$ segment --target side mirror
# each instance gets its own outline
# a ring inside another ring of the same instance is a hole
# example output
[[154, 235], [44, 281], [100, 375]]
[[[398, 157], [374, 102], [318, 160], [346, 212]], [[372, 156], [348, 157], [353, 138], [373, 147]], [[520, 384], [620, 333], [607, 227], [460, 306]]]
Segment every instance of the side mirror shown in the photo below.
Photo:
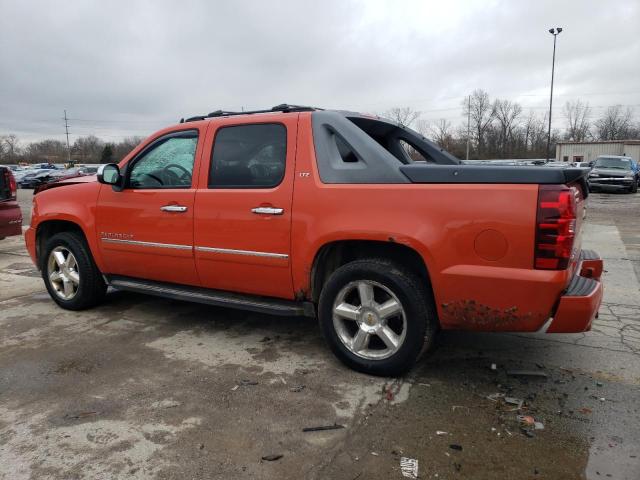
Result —
[[97, 173], [97, 179], [99, 183], [110, 185], [118, 185], [120, 182], [121, 176], [119, 168], [117, 164], [107, 164], [99, 166]]

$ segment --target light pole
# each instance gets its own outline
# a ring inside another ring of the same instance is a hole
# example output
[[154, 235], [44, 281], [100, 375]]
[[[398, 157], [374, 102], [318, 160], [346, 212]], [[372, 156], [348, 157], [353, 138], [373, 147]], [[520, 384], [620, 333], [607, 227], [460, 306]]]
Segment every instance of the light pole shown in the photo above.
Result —
[[547, 146], [546, 153], [546, 161], [549, 162], [550, 154], [551, 127], [552, 113], [553, 91], [554, 76], [555, 64], [556, 40], [557, 35], [559, 35], [564, 30], [560, 27], [559, 27], [549, 29], [549, 33], [553, 35], [554, 39], [553, 48], [552, 73], [551, 81], [550, 102], [549, 113], [548, 136]]

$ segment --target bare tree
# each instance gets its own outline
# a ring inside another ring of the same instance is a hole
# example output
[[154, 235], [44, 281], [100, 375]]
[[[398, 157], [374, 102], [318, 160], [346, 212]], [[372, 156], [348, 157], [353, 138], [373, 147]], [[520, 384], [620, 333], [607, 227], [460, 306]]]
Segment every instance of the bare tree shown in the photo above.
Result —
[[113, 145], [113, 155], [114, 161], [118, 162], [122, 159], [137, 146], [143, 141], [143, 137], [135, 136], [127, 137], [118, 143]]
[[565, 136], [566, 140], [581, 142], [586, 140], [590, 135], [591, 125], [590, 121], [591, 109], [588, 103], [584, 103], [580, 100], [565, 102], [564, 113], [567, 118], [567, 128]]
[[80, 163], [100, 163], [101, 153], [104, 146], [104, 142], [94, 135], [90, 135], [85, 137], [79, 137], [74, 143], [72, 147], [72, 154]]
[[19, 151], [19, 141], [16, 135], [12, 134], [0, 136], [0, 158], [3, 162], [8, 163], [16, 163]]
[[453, 131], [451, 122], [447, 121], [446, 119], [442, 118], [432, 123], [429, 128], [429, 132], [431, 137], [438, 145], [446, 150], [452, 150], [454, 142]]
[[607, 108], [602, 117], [595, 122], [595, 127], [597, 138], [601, 140], [617, 140], [624, 139], [633, 135], [634, 131], [632, 120], [633, 116], [633, 108], [627, 107], [624, 111], [622, 105], [615, 105]]
[[406, 126], [410, 126], [420, 117], [420, 112], [412, 109], [411, 107], [395, 107], [391, 109], [384, 112], [381, 116], [388, 118], [397, 122], [402, 125]]
[[504, 159], [508, 153], [508, 146], [512, 146], [514, 142], [514, 134], [517, 127], [517, 120], [522, 112], [522, 107], [518, 103], [507, 100], [496, 99], [493, 107], [499, 127], [498, 136], [498, 142], [501, 155]]
[[22, 153], [22, 160], [28, 163], [45, 162], [49, 162], [54, 163], [66, 161], [66, 144], [60, 141], [51, 139], [46, 139], [41, 141], [29, 143]]
[[481, 89], [477, 89], [472, 93], [470, 101], [470, 106], [467, 98], [462, 101], [464, 116], [470, 115], [471, 127], [477, 149], [478, 158], [482, 156], [486, 141], [485, 136], [495, 117], [495, 112], [494, 105], [491, 101], [488, 93]]
[[547, 138], [546, 123], [546, 113], [543, 117], [539, 117], [533, 110], [531, 110], [521, 129], [521, 134], [525, 152], [525, 156], [532, 158], [539, 157], [543, 157], [546, 153], [546, 142]]

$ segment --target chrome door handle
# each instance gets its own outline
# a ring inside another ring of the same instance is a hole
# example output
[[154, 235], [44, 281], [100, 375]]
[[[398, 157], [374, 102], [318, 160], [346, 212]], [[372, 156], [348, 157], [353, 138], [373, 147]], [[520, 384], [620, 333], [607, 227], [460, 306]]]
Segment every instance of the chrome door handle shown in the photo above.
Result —
[[160, 208], [161, 211], [172, 212], [176, 212], [180, 213], [188, 211], [188, 207], [179, 205], [165, 205]]
[[284, 209], [282, 208], [268, 207], [257, 207], [250, 210], [255, 214], [272, 215], [281, 215], [284, 213]]

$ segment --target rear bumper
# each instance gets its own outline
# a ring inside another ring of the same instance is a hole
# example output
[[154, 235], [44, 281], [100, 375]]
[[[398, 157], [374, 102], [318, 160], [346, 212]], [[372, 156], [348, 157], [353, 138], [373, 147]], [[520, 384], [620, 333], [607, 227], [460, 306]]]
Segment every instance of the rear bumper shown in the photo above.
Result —
[[14, 201], [0, 202], [0, 238], [11, 236], [20, 235], [22, 234], [22, 214], [17, 202]]
[[546, 332], [551, 333], [576, 333], [590, 330], [592, 322], [596, 317], [603, 297], [603, 286], [600, 280], [603, 270], [603, 262], [595, 252], [586, 250], [581, 253], [581, 264], [578, 271], [561, 297], [553, 319]]

